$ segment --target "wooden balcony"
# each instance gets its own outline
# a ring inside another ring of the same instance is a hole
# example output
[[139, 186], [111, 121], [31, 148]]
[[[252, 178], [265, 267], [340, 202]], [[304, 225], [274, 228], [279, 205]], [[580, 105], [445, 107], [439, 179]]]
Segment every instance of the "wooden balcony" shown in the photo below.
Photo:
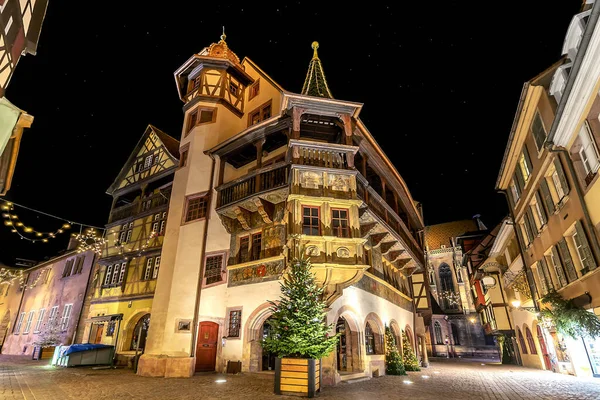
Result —
[[287, 156], [287, 160], [294, 164], [312, 166], [323, 168], [342, 169], [350, 169], [354, 168], [354, 156], [358, 150], [358, 147], [345, 145], [317, 142], [312, 141], [291, 139], [288, 145], [289, 147]]
[[152, 210], [159, 208], [168, 204], [170, 199], [171, 190], [170, 189], [144, 198], [135, 202], [113, 209], [109, 219], [109, 223], [129, 218], [139, 214], [149, 212]]
[[244, 176], [230, 182], [224, 184], [216, 188], [218, 199], [217, 208], [222, 208], [245, 200], [251, 197], [268, 191], [287, 186], [289, 181], [289, 174], [290, 168], [287, 163], [283, 162], [256, 170]]

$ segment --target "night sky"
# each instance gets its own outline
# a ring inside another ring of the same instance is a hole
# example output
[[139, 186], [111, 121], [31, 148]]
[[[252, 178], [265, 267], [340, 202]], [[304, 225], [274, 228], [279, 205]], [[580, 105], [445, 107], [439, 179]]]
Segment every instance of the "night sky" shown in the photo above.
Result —
[[[247, 55], [286, 90], [300, 92], [312, 54], [311, 41], [320, 41], [319, 53], [333, 97], [365, 104], [360, 116], [408, 184], [415, 200], [423, 202], [426, 225], [468, 218], [478, 213], [490, 229], [507, 213], [504, 197], [493, 190], [523, 83], [559, 59], [568, 24], [581, 5], [581, 0], [545, 3], [526, 1], [492, 2], [445, 1], [384, 3], [371, 0], [358, 9], [345, 2], [310, 2], [248, 3], [242, 7], [220, 2], [181, 1], [156, 3], [130, 1], [84, 10], [67, 2], [50, 0], [36, 56], [22, 57], [5, 94], [10, 101], [35, 117], [32, 128], [25, 131], [13, 183], [6, 199], [76, 221], [103, 227], [109, 216], [111, 197], [105, 193], [150, 122], [179, 140], [183, 118], [182, 103], [178, 97], [172, 73], [192, 55], [218, 40], [224, 24], [230, 48], [241, 58]], [[40, 260], [66, 247], [67, 235], [48, 244], [23, 241], [2, 224], [0, 228], [0, 260], [11, 265], [15, 257]], [[61, 222], [17, 209], [20, 219], [37, 229], [55, 229]]]

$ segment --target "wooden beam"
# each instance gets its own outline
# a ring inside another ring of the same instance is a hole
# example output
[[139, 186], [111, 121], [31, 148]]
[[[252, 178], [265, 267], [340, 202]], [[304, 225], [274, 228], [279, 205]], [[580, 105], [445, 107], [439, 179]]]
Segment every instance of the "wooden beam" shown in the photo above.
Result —
[[267, 201], [258, 197], [254, 199], [254, 203], [257, 207], [257, 210], [260, 215], [265, 223], [269, 224], [273, 223], [274, 209], [275, 208], [274, 204]]
[[238, 206], [232, 208], [236, 215], [237, 220], [239, 221], [241, 225], [244, 230], [250, 230], [250, 228], [249, 224], [251, 220], [251, 213], [247, 210]]

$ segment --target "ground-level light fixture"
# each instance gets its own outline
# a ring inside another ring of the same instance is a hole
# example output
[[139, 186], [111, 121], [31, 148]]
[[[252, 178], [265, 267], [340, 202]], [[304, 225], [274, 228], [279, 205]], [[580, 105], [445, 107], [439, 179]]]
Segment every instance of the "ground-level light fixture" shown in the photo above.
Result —
[[413, 382], [409, 380], [403, 380], [403, 383], [406, 384], [412, 384]]
[[227, 381], [224, 379], [218, 379], [214, 381], [217, 383], [224, 383]]

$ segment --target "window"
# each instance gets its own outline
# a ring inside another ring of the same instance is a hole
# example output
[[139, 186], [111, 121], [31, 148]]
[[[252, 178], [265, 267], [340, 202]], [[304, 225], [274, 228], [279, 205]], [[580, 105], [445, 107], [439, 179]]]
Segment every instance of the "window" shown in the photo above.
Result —
[[204, 276], [205, 280], [205, 284], [208, 285], [219, 282], [223, 281], [223, 263], [224, 257], [221, 253], [220, 255], [216, 255], [207, 257], [205, 263], [205, 272]]
[[33, 319], [35, 312], [34, 310], [33, 310], [29, 312], [23, 333], [25, 334], [29, 333]]
[[127, 232], [125, 240], [126, 243], [129, 243], [131, 239], [132, 234], [132, 230], [130, 228]]
[[434, 332], [436, 343], [437, 344], [444, 344], [443, 340], [441, 327], [439, 323], [439, 322], [436, 321], [434, 324]]
[[233, 95], [237, 97], [240, 89], [239, 90], [239, 86], [235, 83], [231, 81], [229, 83], [229, 92]]
[[48, 325], [52, 327], [53, 323], [57, 317], [58, 311], [58, 306], [53, 306], [51, 309], [48, 320]]
[[578, 278], [574, 264], [567, 244], [565, 238], [562, 238], [558, 243], [558, 248], [561, 260], [564, 268], [566, 272], [566, 277], [569, 283], [574, 281], [578, 279]]
[[557, 156], [554, 161], [554, 166], [555, 168], [552, 174], [552, 181], [554, 185], [558, 199], [557, 203], [560, 203], [569, 191], [569, 186], [561, 164], [560, 160]]
[[517, 327], [517, 337], [519, 341], [520, 346], [523, 354], [528, 354], [527, 347], [525, 343], [525, 341], [521, 332], [520, 328]]
[[252, 84], [249, 89], [249, 96], [248, 100], [251, 100], [259, 94], [260, 90], [260, 80], [258, 80]]
[[127, 263], [125, 262], [124, 261], [121, 265], [118, 282], [120, 284], [123, 282], [126, 270]]
[[188, 120], [187, 129], [185, 136], [186, 138], [189, 133], [195, 126], [203, 124], [212, 123], [216, 121], [217, 108], [208, 107], [198, 107], [190, 113]]
[[244, 263], [249, 261], [249, 236], [245, 236], [240, 238], [240, 244], [238, 254], [238, 263]]
[[189, 197], [187, 199], [185, 218], [185, 222], [189, 222], [195, 220], [205, 218], [207, 213], [208, 203], [208, 195], [201, 195], [203, 196]]
[[316, 236], [320, 235], [320, 219], [319, 215], [320, 211], [319, 207], [306, 206], [302, 206], [303, 216], [303, 234], [308, 235]]
[[116, 322], [114, 321], [108, 321], [107, 326], [106, 336], [108, 337], [112, 337], [114, 334]]
[[84, 257], [82, 256], [78, 256], [75, 261], [75, 265], [73, 274], [81, 274], [83, 269], [83, 265]]
[[143, 280], [150, 280], [150, 278], [152, 275], [152, 271], [154, 264], [154, 257], [147, 257], [146, 261], [146, 265], [145, 267]]
[[73, 305], [71, 304], [67, 304], [65, 305], [64, 306], [61, 321], [61, 326], [60, 326], [62, 331], [66, 331], [69, 325], [69, 322]]
[[106, 271], [104, 283], [105, 286], [110, 284], [111, 283], [111, 279], [113, 266], [112, 265], [108, 265], [110, 266], [107, 266]]
[[19, 334], [21, 330], [22, 324], [26, 314], [27, 313], [23, 312], [19, 315], [17, 322], [13, 331], [14, 334]]
[[344, 209], [332, 209], [332, 224], [333, 236], [341, 237], [346, 238], [350, 237], [350, 233], [348, 217], [348, 210]]
[[550, 266], [554, 269], [558, 280], [558, 288], [565, 287], [568, 283], [564, 270], [561, 263], [557, 248], [556, 246], [552, 246], [550, 252], [548, 256], [550, 262]]
[[581, 141], [581, 149], [578, 151], [581, 158], [586, 175], [586, 182], [588, 185], [590, 180], [588, 177], [593, 177], [600, 167], [600, 156], [594, 140], [588, 126], [585, 121], [578, 136]]
[[547, 179], [545, 177], [541, 179], [540, 186], [540, 196], [544, 205], [546, 211], [546, 215], [549, 217], [553, 214], [555, 210], [555, 206], [550, 190]]
[[188, 148], [185, 149], [180, 152], [179, 168], [181, 168], [185, 167], [187, 163], [188, 153]]
[[523, 148], [523, 151], [519, 159], [519, 167], [522, 173], [523, 178], [525, 183], [526, 183], [531, 175], [532, 168], [531, 163], [528, 152], [526, 148]]
[[517, 186], [514, 179], [510, 181], [510, 192], [512, 196], [513, 204], [513, 206], [517, 203], [520, 197], [520, 191]]
[[534, 118], [531, 129], [533, 134], [538, 151], [542, 151], [544, 141], [545, 141], [547, 134], [545, 129], [539, 112], [536, 112]]
[[271, 107], [271, 102], [270, 100], [249, 113], [249, 120], [248, 125], [254, 125], [271, 117], [272, 112]]
[[62, 276], [63, 278], [66, 277], [70, 276], [72, 272], [73, 262], [74, 264], [74, 259], [70, 259], [68, 260], [67, 260], [64, 267]]
[[38, 313], [38, 317], [34, 328], [34, 333], [39, 333], [41, 330], [42, 324], [45, 314], [45, 309], [40, 309]]
[[242, 310], [231, 310], [229, 312], [228, 335], [228, 337], [240, 337], [241, 319], [241, 314]]
[[525, 327], [526, 332], [527, 340], [531, 354], [533, 355], [537, 354], [537, 350], [536, 347], [535, 342], [531, 333], [530, 329], [527, 327]]
[[257, 233], [252, 235], [251, 261], [252, 259], [252, 261], [260, 259], [262, 240], [262, 235], [261, 233]]
[[153, 155], [149, 155], [145, 157], [144, 162], [143, 170], [147, 169], [151, 167], [153, 163]]
[[371, 355], [375, 354], [375, 338], [371, 327], [369, 322], [366, 323], [365, 332], [365, 338], [366, 354]]
[[587, 239], [583, 226], [580, 221], [576, 221], [575, 232], [572, 237], [574, 242], [582, 269], [582, 273], [586, 274], [585, 273], [592, 270], [596, 268], [596, 264]]
[[161, 256], [156, 256], [154, 262], [154, 268], [152, 274], [152, 279], [156, 279], [157, 278], [160, 266]]
[[538, 232], [544, 226], [546, 225], [547, 221], [546, 215], [541, 202], [541, 197], [537, 191], [535, 194], [535, 201], [531, 205], [532, 212], [535, 216], [534, 221], [536, 225]]
[[156, 235], [160, 236], [164, 235], [166, 223], [166, 212], [161, 212], [163, 213], [156, 213], [153, 217], [152, 230]]

